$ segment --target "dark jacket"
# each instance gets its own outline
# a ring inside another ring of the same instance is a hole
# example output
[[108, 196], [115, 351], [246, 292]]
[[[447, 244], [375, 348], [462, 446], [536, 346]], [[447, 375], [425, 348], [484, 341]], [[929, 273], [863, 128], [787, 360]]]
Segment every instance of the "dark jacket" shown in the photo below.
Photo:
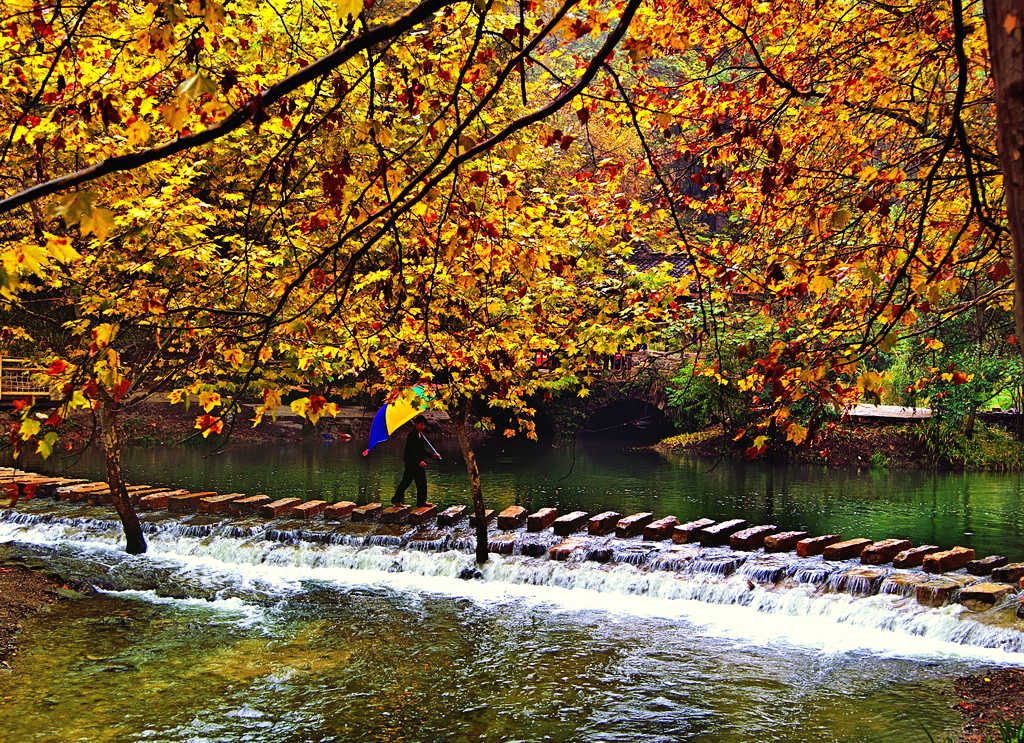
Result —
[[406, 469], [418, 468], [421, 461], [426, 461], [428, 457], [425, 442], [420, 432], [414, 428], [408, 436], [404, 450], [404, 461]]

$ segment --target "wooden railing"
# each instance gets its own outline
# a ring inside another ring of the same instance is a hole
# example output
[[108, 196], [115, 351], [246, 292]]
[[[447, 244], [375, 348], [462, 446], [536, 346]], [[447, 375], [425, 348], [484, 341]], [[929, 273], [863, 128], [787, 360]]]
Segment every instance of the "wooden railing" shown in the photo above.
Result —
[[44, 368], [34, 364], [30, 360], [18, 358], [8, 358], [0, 357], [0, 398], [37, 397], [50, 397], [51, 391], [43, 376]]

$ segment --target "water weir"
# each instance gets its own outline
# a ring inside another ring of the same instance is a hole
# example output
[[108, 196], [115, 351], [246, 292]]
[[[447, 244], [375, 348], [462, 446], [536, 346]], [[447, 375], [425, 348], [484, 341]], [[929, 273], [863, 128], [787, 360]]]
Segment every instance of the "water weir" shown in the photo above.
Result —
[[[437, 513], [431, 506], [417, 516], [412, 509], [385, 509], [378, 505], [292, 503], [290, 507], [256, 496], [183, 493], [152, 499], [168, 491], [138, 486], [137, 497], [159, 507], [142, 515], [151, 550], [143, 559], [175, 566], [156, 581], [135, 571], [109, 568], [90, 576], [101, 588], [155, 590], [170, 596], [215, 599], [233, 595], [238, 580], [213, 579], [214, 575], [233, 572], [251, 585], [278, 580], [375, 580], [374, 576], [404, 576], [409, 581], [438, 578], [467, 581], [520, 595], [531, 586], [615, 597], [742, 607], [762, 615], [825, 623], [1010, 654], [1024, 654], [1024, 632], [1018, 571], [1024, 568], [1003, 559], [974, 560], [972, 551], [915, 548], [898, 540], [841, 540], [836, 534], [814, 537], [764, 526], [750, 527], [740, 521], [679, 525], [671, 516], [655, 520], [652, 514], [570, 514], [560, 517], [551, 508], [529, 515], [517, 506], [489, 518], [491, 561], [480, 567], [473, 562], [474, 533], [461, 506]], [[119, 524], [99, 502], [103, 485], [38, 478], [39, 491], [57, 495], [58, 501], [37, 498], [0, 511], [0, 542], [116, 553], [122, 538]], [[247, 500], [253, 508], [230, 507]]]

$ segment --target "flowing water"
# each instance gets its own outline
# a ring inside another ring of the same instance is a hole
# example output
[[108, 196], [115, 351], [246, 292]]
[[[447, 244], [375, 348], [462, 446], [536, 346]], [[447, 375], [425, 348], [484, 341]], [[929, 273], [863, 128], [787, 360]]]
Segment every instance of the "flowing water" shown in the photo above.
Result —
[[[645, 543], [593, 540], [564, 564], [535, 556], [551, 539], [520, 534], [513, 555], [495, 557], [474, 579], [465, 529], [412, 531], [347, 524], [336, 527], [251, 519], [227, 524], [214, 517], [148, 516], [149, 554], [137, 558], [122, 554], [117, 526], [103, 508], [36, 501], [0, 516], [0, 544], [105, 588], [99, 600], [63, 602], [34, 618], [9, 674], [0, 672], [0, 739], [15, 741], [676, 741], [908, 741], [943, 740], [959, 725], [948, 677], [994, 665], [1024, 664], [1024, 626], [1005, 607], [975, 614], [957, 606], [922, 608], [894, 583], [845, 575], [849, 565]], [[967, 544], [1024, 558], [1016, 477], [936, 477], [917, 473], [844, 475], [806, 470], [727, 468], [585, 449], [522, 460], [492, 459], [484, 472], [490, 504], [656, 511], [684, 518], [736, 516], [783, 526]], [[366, 501], [387, 497], [398, 472], [393, 452], [365, 461], [335, 445], [241, 449], [206, 458], [194, 450], [136, 449], [125, 459], [129, 480], [204, 489]], [[454, 464], [431, 472], [432, 501], [464, 501], [462, 479]], [[83, 461], [76, 470], [95, 476], [96, 461]]]

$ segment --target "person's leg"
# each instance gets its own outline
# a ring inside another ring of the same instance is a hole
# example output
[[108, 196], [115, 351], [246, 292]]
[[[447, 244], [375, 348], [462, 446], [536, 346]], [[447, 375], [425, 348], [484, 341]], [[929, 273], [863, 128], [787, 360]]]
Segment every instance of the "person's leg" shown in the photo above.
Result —
[[427, 501], [427, 483], [425, 469], [423, 468], [418, 468], [414, 474], [417, 490], [417, 507], [423, 506]]
[[400, 504], [404, 502], [404, 492], [413, 481], [415, 474], [408, 469], [406, 469], [401, 480], [396, 488], [395, 494], [392, 500], [392, 504]]

